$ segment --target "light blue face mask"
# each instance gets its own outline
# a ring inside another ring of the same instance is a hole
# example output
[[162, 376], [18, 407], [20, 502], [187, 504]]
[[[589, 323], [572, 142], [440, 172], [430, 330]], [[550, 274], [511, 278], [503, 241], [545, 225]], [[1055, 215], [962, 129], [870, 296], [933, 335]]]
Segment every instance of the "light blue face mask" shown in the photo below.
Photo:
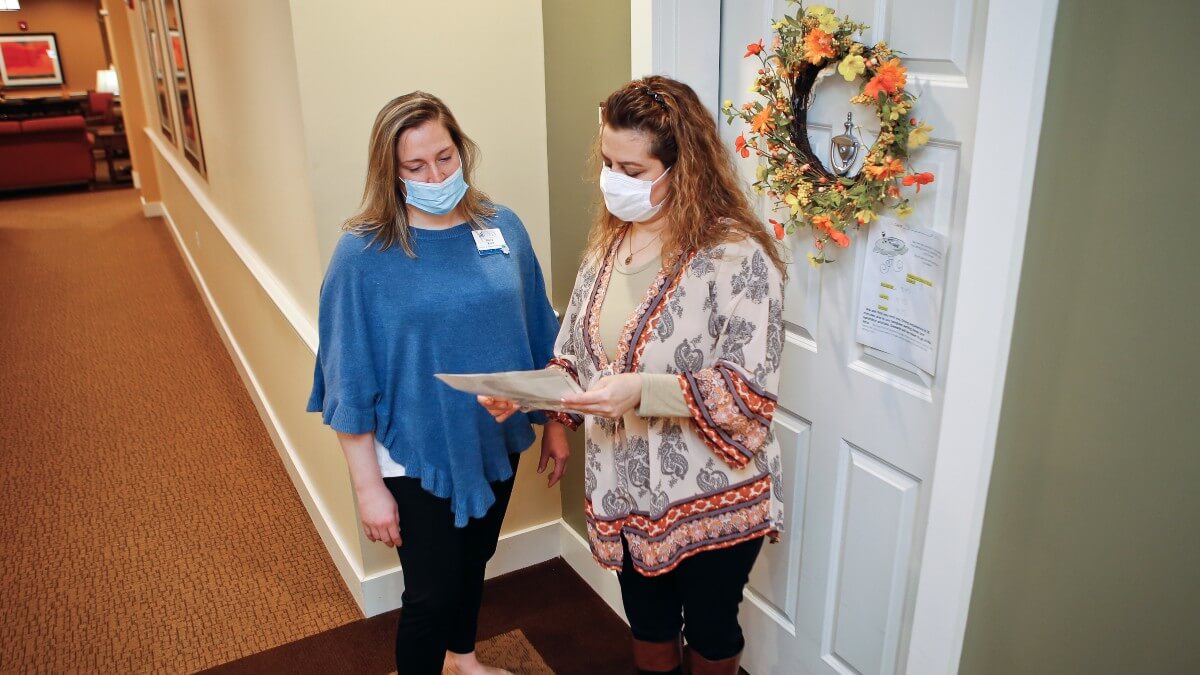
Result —
[[430, 183], [401, 179], [405, 187], [406, 197], [406, 203], [433, 215], [445, 215], [453, 210], [467, 191], [468, 187], [463, 175], [462, 165], [456, 171], [439, 183]]

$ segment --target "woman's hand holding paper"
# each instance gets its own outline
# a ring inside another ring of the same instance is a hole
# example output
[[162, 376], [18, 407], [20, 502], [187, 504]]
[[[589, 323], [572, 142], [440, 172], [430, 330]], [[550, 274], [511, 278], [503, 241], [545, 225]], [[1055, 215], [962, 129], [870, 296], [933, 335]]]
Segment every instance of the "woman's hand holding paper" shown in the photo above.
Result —
[[566, 395], [562, 400], [565, 407], [577, 412], [612, 419], [618, 419], [635, 408], [641, 402], [642, 380], [640, 373], [625, 373], [603, 377], [584, 393]]

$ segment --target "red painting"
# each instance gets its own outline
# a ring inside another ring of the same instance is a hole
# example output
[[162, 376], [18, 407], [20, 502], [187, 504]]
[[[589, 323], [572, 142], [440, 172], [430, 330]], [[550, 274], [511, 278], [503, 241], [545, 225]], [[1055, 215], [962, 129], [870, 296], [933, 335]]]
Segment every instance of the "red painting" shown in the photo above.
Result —
[[177, 75], [183, 75], [185, 65], [182, 38], [181, 34], [176, 31], [170, 31], [170, 41], [174, 64]]
[[44, 77], [53, 77], [55, 73], [55, 64], [51, 56], [51, 42], [43, 40], [32, 40], [27, 42], [10, 42], [0, 43], [0, 53], [5, 63], [6, 69], [10, 77], [17, 78]]
[[3, 77], [0, 83], [6, 86], [39, 86], [61, 84], [63, 80], [60, 61], [55, 36], [51, 34], [0, 35], [0, 73]]

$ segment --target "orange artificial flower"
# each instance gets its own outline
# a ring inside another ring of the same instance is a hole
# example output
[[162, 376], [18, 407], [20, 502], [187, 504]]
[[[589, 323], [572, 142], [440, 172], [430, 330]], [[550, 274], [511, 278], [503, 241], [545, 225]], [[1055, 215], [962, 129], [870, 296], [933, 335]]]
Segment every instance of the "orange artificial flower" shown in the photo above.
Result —
[[844, 248], [848, 247], [850, 241], [848, 236], [844, 232], [833, 230], [830, 233], [830, 239], [832, 239], [837, 246]]
[[830, 233], [834, 231], [832, 221], [830, 217], [825, 215], [816, 215], [811, 218], [812, 225], [816, 229]]
[[917, 185], [916, 190], [919, 194], [922, 185], [925, 185], [934, 182], [934, 174], [929, 172], [924, 172], [917, 174], [910, 174], [905, 176], [902, 181], [903, 185], [908, 186]]
[[744, 158], [748, 158], [750, 154], [750, 150], [747, 144], [743, 134], [740, 134], [735, 140], [735, 151], [739, 153]]
[[769, 103], [756, 115], [752, 119], [750, 125], [752, 131], [759, 134], [763, 134], [768, 133], [774, 129], [775, 125], [773, 117], [774, 109]]
[[882, 164], [870, 164], [863, 167], [863, 171], [876, 180], [885, 180], [901, 174], [904, 170], [902, 162], [898, 159], [887, 157]]
[[901, 65], [901, 61], [897, 57], [880, 65], [871, 79], [864, 87], [863, 94], [876, 99], [879, 93], [893, 94], [906, 86], [907, 76], [907, 69]]
[[819, 65], [825, 58], [832, 58], [837, 55], [833, 45], [833, 35], [818, 28], [813, 28], [804, 37], [804, 59], [814, 65]]
[[764, 48], [763, 41], [759, 40], [758, 42], [747, 45], [747, 51], [744, 58], [760, 54]]
[[888, 184], [886, 191], [888, 196], [894, 198], [900, 198], [900, 193], [899, 188], [893, 184]]
[[773, 219], [769, 219], [769, 223], [773, 224], [774, 232], [775, 236], [777, 240], [783, 240], [786, 234], [785, 230], [781, 224], [777, 221]]

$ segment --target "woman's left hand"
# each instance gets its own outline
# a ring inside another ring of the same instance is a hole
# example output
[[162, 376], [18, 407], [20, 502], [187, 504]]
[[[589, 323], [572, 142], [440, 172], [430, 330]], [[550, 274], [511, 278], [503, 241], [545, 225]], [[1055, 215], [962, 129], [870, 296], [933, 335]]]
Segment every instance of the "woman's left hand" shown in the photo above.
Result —
[[497, 423], [502, 423], [519, 410], [519, 405], [514, 401], [507, 399], [482, 395], [478, 395], [477, 400], [495, 419]]
[[580, 394], [572, 394], [563, 398], [563, 402], [569, 409], [578, 412], [611, 419], [619, 418], [635, 408], [640, 402], [642, 390], [642, 379], [640, 373], [627, 373], [602, 377], [587, 391]]

